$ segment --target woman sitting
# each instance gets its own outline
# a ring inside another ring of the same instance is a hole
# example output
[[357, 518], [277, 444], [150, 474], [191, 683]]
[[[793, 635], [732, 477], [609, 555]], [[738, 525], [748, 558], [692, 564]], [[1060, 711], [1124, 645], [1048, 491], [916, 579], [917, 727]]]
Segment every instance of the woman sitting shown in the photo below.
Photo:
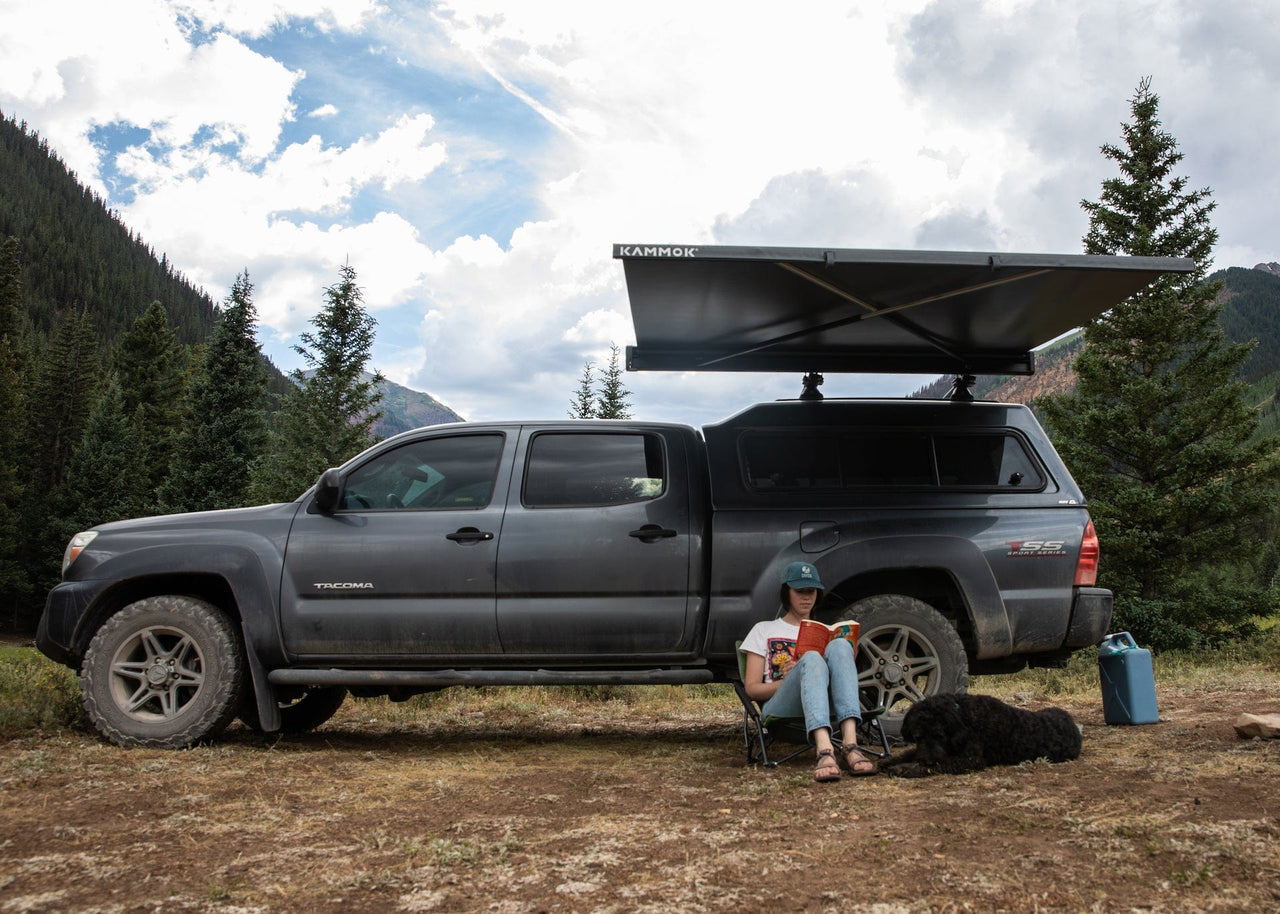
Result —
[[741, 648], [746, 655], [746, 673], [744, 686], [748, 696], [761, 705], [762, 714], [768, 718], [804, 717], [807, 735], [818, 751], [814, 775], [816, 781], [838, 781], [842, 772], [831, 737], [833, 720], [840, 727], [843, 765], [853, 777], [875, 774], [877, 765], [857, 745], [857, 727], [861, 719], [856, 664], [852, 644], [843, 638], [832, 639], [824, 653], [808, 651], [796, 661], [795, 648], [801, 621], [809, 618], [824, 588], [813, 564], [795, 561], [783, 571], [780, 599], [784, 613], [777, 619], [756, 623], [744, 640]]

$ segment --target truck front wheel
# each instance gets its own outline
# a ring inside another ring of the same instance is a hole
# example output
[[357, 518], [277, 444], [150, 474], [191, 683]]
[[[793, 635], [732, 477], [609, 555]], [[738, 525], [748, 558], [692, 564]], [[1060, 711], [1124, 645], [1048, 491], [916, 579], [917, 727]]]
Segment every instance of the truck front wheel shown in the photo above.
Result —
[[911, 704], [929, 695], [965, 691], [968, 683], [968, 665], [963, 643], [945, 617], [920, 599], [898, 594], [880, 594], [857, 601], [851, 606], [849, 615], [861, 623], [857, 660], [861, 701], [865, 708], [886, 708], [881, 720], [887, 732], [895, 736], [900, 732], [902, 716]]
[[81, 687], [85, 710], [99, 732], [114, 744], [127, 747], [184, 748], [217, 735], [236, 716], [244, 681], [243, 655], [235, 627], [223, 612], [207, 602], [185, 596], [163, 595], [136, 601], [109, 618], [95, 634], [86, 652], [81, 672]]

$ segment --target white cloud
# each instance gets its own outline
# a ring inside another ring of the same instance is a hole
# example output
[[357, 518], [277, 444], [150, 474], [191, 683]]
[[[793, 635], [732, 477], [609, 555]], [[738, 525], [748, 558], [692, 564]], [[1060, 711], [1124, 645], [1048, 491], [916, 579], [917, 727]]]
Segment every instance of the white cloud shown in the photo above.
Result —
[[[0, 0], [0, 108], [31, 121], [82, 176], [102, 187], [95, 127], [136, 125], [149, 135], [105, 167], [137, 195], [122, 208], [130, 225], [218, 298], [242, 266], [252, 270], [267, 338], [284, 341], [304, 326], [342, 262], [352, 262], [381, 321], [377, 357], [398, 380], [411, 380], [473, 417], [562, 415], [585, 359], [607, 359], [609, 344], [632, 342], [621, 266], [609, 257], [613, 241], [1075, 251], [1087, 224], [1077, 204], [1111, 173], [1097, 146], [1117, 140], [1136, 81], [1150, 73], [1193, 186], [1214, 186], [1223, 266], [1280, 258], [1274, 215], [1280, 193], [1258, 170], [1280, 140], [1280, 123], [1270, 116], [1280, 76], [1280, 23], [1262, 3], [1207, 9], [1195, 0], [1060, 3], [1055, 0], [745, 3], [659, 0], [636, 6], [580, 0], [446, 0], [426, 6], [407, 0], [119, 0], [112, 4]], [[628, 375], [638, 415], [715, 419], [755, 398], [796, 395], [798, 377]], [[913, 390], [920, 379], [831, 377], [827, 395]], [[316, 89], [320, 55], [359, 46], [363, 57], [333, 63], [340, 77]], [[525, 225], [488, 225], [512, 198], [528, 201]], [[521, 106], [546, 127], [536, 139], [507, 112]], [[448, 191], [464, 187], [475, 212], [447, 212]], [[428, 245], [414, 226], [460, 226]], [[491, 104], [497, 86], [513, 101], [507, 109]]]
[[[511, 305], [546, 332], [540, 345], [560, 355], [553, 338], [577, 347], [560, 370], [558, 392], [570, 391], [584, 355], [599, 351], [627, 315], [617, 265], [595, 270], [612, 241], [672, 241], [1077, 252], [1086, 223], [1077, 201], [1096, 193], [1109, 168], [1096, 149], [1117, 139], [1127, 96], [1146, 71], [1172, 75], [1194, 56], [1202, 72], [1172, 79], [1173, 92], [1209, 74], [1198, 109], [1220, 119], [1226, 109], [1206, 96], [1236, 82], [1227, 71], [1231, 57], [1257, 59], [1263, 73], [1266, 42], [1250, 41], [1233, 53], [1197, 55], [1196, 4], [1143, 3], [1131, 8], [1091, 2], [1082, 9], [1052, 2], [863, 4], [852, 11], [828, 4], [801, 4], [764, 15], [752, 5], [650, 3], [641, 8], [570, 2], [521, 7], [478, 0], [442, 4], [442, 25], [457, 47], [550, 123], [563, 138], [543, 177], [543, 202], [555, 221], [515, 234], [505, 260], [488, 268], [524, 290], [535, 276], [574, 303], [527, 292]], [[647, 395], [687, 404], [689, 379], [657, 375], [633, 380]], [[828, 379], [828, 392], [884, 393], [886, 382], [910, 391], [920, 379]], [[489, 341], [478, 358], [540, 363], [534, 352]], [[699, 391], [739, 391], [741, 380], [699, 379]], [[437, 339], [448, 339], [448, 304], [435, 313]], [[1235, 32], [1221, 25], [1206, 32], [1225, 50]], [[481, 390], [453, 388], [484, 411]], [[451, 275], [441, 288], [468, 289], [469, 279]], [[1217, 133], [1239, 146], [1239, 132], [1223, 124]], [[460, 372], [471, 384], [484, 385], [482, 376]], [[1260, 111], [1269, 101], [1261, 91], [1253, 96]]]
[[221, 27], [235, 33], [253, 37], [262, 37], [275, 27], [296, 19], [310, 20], [322, 31], [336, 28], [345, 31], [355, 28], [379, 6], [377, 0], [174, 0], [173, 4], [175, 8], [200, 21], [206, 28]]
[[1028, 0], [1010, 5], [966, 1], [929, 3], [905, 34], [903, 74], [908, 89], [934, 117], [962, 120], [991, 135], [1018, 136], [1030, 154], [1020, 162], [1001, 162], [995, 218], [1016, 230], [1015, 239], [1032, 237], [1035, 230], [1052, 249], [1076, 250], [1087, 225], [1075, 204], [1080, 199], [1097, 197], [1101, 180], [1117, 172], [1097, 151], [1102, 142], [1120, 143], [1120, 124], [1129, 118], [1128, 101], [1142, 78], [1151, 76], [1153, 89], [1161, 98], [1161, 119], [1186, 155], [1179, 168], [1193, 187], [1211, 186], [1219, 206], [1215, 218], [1221, 232], [1220, 265], [1248, 265], [1278, 246], [1271, 215], [1280, 204], [1280, 187], [1259, 175], [1258, 166], [1280, 142], [1280, 122], [1271, 115], [1280, 75], [1280, 21], [1268, 3], [1243, 3], [1221, 8], [1193, 0], [1147, 0], [1120, 4], [1101, 2], [1067, 5], [1051, 0]]
[[[190, 273], [195, 280], [217, 288], [220, 276], [231, 275], [247, 260], [255, 262], [263, 324], [290, 333], [320, 304], [316, 290], [328, 285], [336, 267], [349, 258], [361, 275], [371, 309], [387, 308], [403, 301], [418, 284], [432, 255], [417, 241], [415, 228], [401, 215], [382, 211], [365, 223], [339, 221], [360, 189], [377, 183], [385, 188], [420, 179], [446, 160], [442, 144], [428, 142], [433, 122], [429, 115], [405, 116], [378, 136], [360, 139], [346, 148], [325, 147], [318, 136], [287, 147], [259, 170], [218, 152], [181, 150], [157, 155], [144, 148], [132, 148], [117, 161], [121, 172], [135, 178], [142, 192], [127, 212], [129, 222], [147, 238], [165, 238], [176, 250], [199, 251], [202, 269]], [[312, 281], [302, 300], [312, 303], [309, 312], [296, 297], [296, 282], [284, 294], [272, 278], [283, 269], [295, 275], [303, 263], [309, 268]], [[302, 214], [329, 216], [326, 228]]]
[[[474, 414], [492, 415], [512, 398], [550, 403], [558, 415], [584, 360], [606, 358], [609, 342], [630, 343], [630, 319], [619, 265], [607, 259], [612, 241], [655, 241], [906, 247], [981, 233], [989, 243], [995, 233], [986, 215], [1002, 157], [1026, 154], [1017, 144], [986, 142], [986, 157], [963, 156], [976, 139], [963, 128], [924, 120], [894, 81], [893, 35], [905, 29], [910, 5], [825, 14], [821, 30], [800, 10], [785, 16], [744, 15], [741, 6], [658, 3], [624, 12], [597, 4], [555, 3], [517, 9], [475, 2], [448, 4], [440, 18], [453, 43], [551, 124], [562, 138], [542, 173], [542, 202], [554, 219], [515, 232], [508, 249], [480, 275], [451, 270], [449, 257], [438, 260], [426, 346], [433, 354], [415, 380]], [[724, 398], [748, 389], [785, 397], [798, 393], [798, 379], [628, 376], [632, 389], [689, 413], [691, 387], [711, 394], [714, 413], [724, 414]], [[486, 382], [492, 365], [512, 365], [514, 378], [503, 391]], [[485, 327], [484, 339], [465, 344], [467, 325]]]
[[108, 5], [60, 2], [33, 4], [10, 1], [0, 11], [5, 28], [0, 29], [0, 107], [21, 112], [49, 138], [65, 161], [85, 180], [101, 189], [99, 151], [89, 139], [92, 128], [120, 124], [150, 129], [153, 143], [182, 148], [204, 129], [214, 142], [236, 142], [242, 157], [261, 160], [277, 145], [282, 122], [293, 115], [289, 97], [301, 75], [223, 34], [201, 45], [191, 44], [168, 8], [155, 0], [119, 0]]

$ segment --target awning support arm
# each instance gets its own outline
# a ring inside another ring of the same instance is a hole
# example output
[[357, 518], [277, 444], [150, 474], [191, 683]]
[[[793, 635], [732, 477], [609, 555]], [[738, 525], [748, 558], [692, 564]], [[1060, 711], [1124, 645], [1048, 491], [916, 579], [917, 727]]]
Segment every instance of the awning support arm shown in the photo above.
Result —
[[[778, 266], [863, 309], [867, 313], [856, 314], [814, 327], [788, 333], [752, 347], [700, 363], [697, 368], [702, 369], [806, 336], [858, 322], [873, 317], [893, 317], [899, 312], [949, 298], [1042, 275], [1051, 271], [1047, 268], [994, 279], [897, 305], [878, 308], [845, 290], [787, 262], [777, 262]], [[962, 366], [964, 360], [942, 342], [904, 318], [898, 317], [894, 323], [926, 342]]]

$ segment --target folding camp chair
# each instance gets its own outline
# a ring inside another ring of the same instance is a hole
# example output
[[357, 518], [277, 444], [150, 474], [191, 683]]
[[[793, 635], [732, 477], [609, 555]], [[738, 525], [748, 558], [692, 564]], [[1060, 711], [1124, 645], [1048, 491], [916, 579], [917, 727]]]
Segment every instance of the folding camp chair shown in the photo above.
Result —
[[[747, 695], [745, 688], [746, 658], [739, 641], [736, 646], [739, 677], [732, 683], [743, 708], [743, 731], [748, 764], [760, 763], [769, 768], [773, 768], [812, 749], [803, 718], [786, 718], [764, 717], [759, 705]], [[879, 718], [885, 709], [864, 709], [858, 729], [859, 749], [882, 760], [890, 755], [889, 742]], [[778, 742], [799, 743], [798, 747], [779, 757], [770, 756], [770, 747]], [[833, 726], [831, 739], [838, 751], [843, 747], [838, 727]], [[879, 742], [879, 750], [869, 748], [868, 742]]]

